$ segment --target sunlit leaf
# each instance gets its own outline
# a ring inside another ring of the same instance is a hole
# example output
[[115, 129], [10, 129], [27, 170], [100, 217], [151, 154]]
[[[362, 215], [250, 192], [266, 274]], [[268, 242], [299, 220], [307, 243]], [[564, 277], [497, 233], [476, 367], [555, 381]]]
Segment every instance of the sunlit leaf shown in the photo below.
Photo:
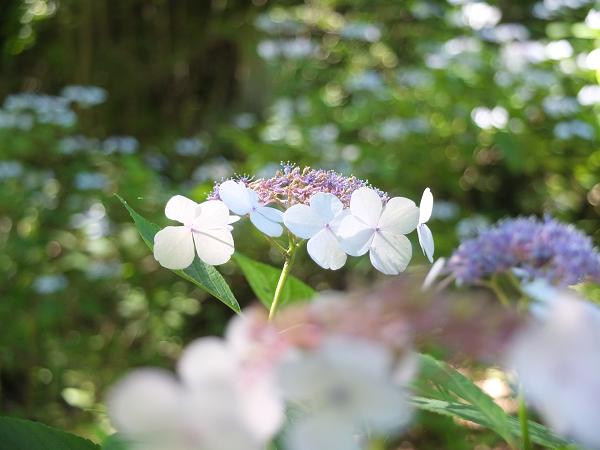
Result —
[[[233, 257], [240, 267], [255, 294], [264, 305], [268, 308], [270, 307], [281, 272], [281, 270], [269, 265], [252, 259], [237, 252]], [[300, 280], [292, 276], [289, 276], [281, 297], [281, 305], [289, 304], [295, 302], [308, 300], [314, 297], [315, 291], [310, 287]]]

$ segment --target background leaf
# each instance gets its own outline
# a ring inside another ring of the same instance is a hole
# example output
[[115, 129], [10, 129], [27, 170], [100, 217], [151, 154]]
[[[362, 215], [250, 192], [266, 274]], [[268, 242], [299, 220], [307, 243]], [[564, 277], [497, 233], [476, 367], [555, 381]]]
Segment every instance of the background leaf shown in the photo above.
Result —
[[492, 398], [485, 393], [468, 378], [450, 366], [428, 355], [421, 355], [420, 360], [421, 368], [420, 379], [427, 384], [421, 388], [435, 399], [447, 401], [453, 404], [458, 400], [457, 407], [465, 404], [471, 406], [484, 418], [486, 425], [494, 431], [510, 444], [514, 444], [514, 436], [509, 425], [508, 416], [495, 402]]
[[[473, 422], [487, 428], [492, 428], [485, 415], [472, 406], [457, 402], [452, 402], [430, 398], [420, 397], [412, 397], [412, 402], [414, 406], [420, 409], [442, 415], [459, 418]], [[557, 436], [544, 426], [533, 421], [529, 421], [529, 431], [532, 442], [550, 448], [564, 447], [569, 443]], [[518, 419], [506, 414], [506, 422], [510, 433], [516, 437], [520, 437], [520, 425]]]
[[0, 417], [0, 450], [100, 450], [99, 446], [88, 440], [82, 438], [47, 426], [43, 424], [26, 420], [9, 417]]
[[[270, 308], [271, 303], [280, 274], [281, 270], [269, 265], [252, 259], [237, 252], [233, 257], [240, 267], [255, 294], [266, 307]], [[312, 288], [300, 280], [290, 275], [282, 293], [281, 305], [289, 304], [295, 302], [308, 300], [314, 297], [316, 293]]]
[[[514, 446], [514, 442], [520, 438], [521, 431], [518, 419], [508, 414], [497, 405], [494, 400], [477, 386], [467, 377], [449, 365], [428, 355], [420, 355], [420, 376], [415, 386], [417, 391], [424, 396], [415, 396], [412, 400], [414, 405], [419, 408], [430, 412], [471, 421], [494, 431], [510, 444]], [[557, 436], [541, 424], [529, 420], [530, 437], [532, 441], [540, 445], [552, 448], [568, 445], [568, 442]]]
[[108, 437], [104, 442], [102, 446], [102, 450], [127, 450], [127, 445], [126, 441], [122, 438], [120, 434], [116, 433]]
[[[221, 275], [213, 266], [205, 264], [196, 256], [193, 263], [187, 268], [183, 270], [173, 270], [173, 272], [202, 288], [221, 301], [233, 310], [238, 313], [240, 312], [240, 307], [236, 299], [229, 286]], [[155, 235], [160, 229], [158, 225], [151, 223], [139, 214], [132, 208], [128, 204], [124, 199], [116, 195], [129, 212], [134, 221], [140, 235], [149, 248], [152, 249]]]

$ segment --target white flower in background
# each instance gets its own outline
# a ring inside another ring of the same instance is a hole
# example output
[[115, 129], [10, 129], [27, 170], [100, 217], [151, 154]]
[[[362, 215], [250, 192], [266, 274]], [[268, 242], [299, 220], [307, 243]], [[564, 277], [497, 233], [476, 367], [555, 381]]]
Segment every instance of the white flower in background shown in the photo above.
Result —
[[412, 246], [406, 235], [417, 227], [419, 216], [419, 211], [414, 202], [406, 198], [398, 197], [391, 198], [384, 207], [381, 199], [377, 192], [371, 188], [363, 187], [353, 192], [350, 203], [350, 210], [351, 214], [343, 218], [338, 229], [338, 233], [342, 247], [347, 254], [354, 256], [360, 256], [369, 252], [371, 262], [376, 269], [386, 274], [395, 275], [405, 270], [412, 256]]
[[350, 450], [363, 448], [366, 434], [383, 435], [396, 432], [409, 421], [411, 414], [405, 389], [394, 381], [394, 360], [391, 352], [379, 345], [361, 340], [346, 338], [329, 338], [313, 353], [297, 354], [281, 364], [279, 375], [284, 397], [299, 408], [297, 416], [291, 418], [285, 437], [287, 450]]
[[279, 224], [283, 221], [282, 212], [274, 208], [265, 206], [260, 202], [257, 193], [251, 189], [247, 188], [243, 182], [237, 182], [233, 180], [229, 180], [224, 182], [220, 185], [218, 190], [220, 199], [225, 203], [230, 210], [239, 215], [249, 215], [251, 221], [260, 231], [269, 236], [274, 237], [280, 236], [283, 231], [283, 227]]
[[281, 426], [283, 418], [283, 405], [272, 385], [267, 385], [260, 379], [250, 379], [244, 371], [235, 354], [224, 341], [216, 338], [203, 338], [186, 347], [178, 366], [179, 379], [166, 371], [158, 369], [139, 369], [129, 374], [110, 390], [107, 400], [108, 413], [113, 425], [131, 445], [127, 447], [136, 450], [262, 450]]
[[154, 240], [154, 257], [164, 267], [175, 270], [187, 268], [193, 262], [195, 252], [205, 264], [216, 265], [227, 263], [234, 251], [234, 242], [231, 232], [232, 228], [231, 223], [237, 221], [240, 217], [230, 215], [229, 210], [223, 202], [215, 200], [207, 201], [200, 204], [180, 195], [176, 195], [169, 200], [165, 208], [165, 215], [170, 219], [175, 220], [183, 224], [182, 226], [168, 226], [156, 234]]
[[346, 214], [342, 203], [335, 195], [328, 193], [316, 193], [310, 199], [310, 205], [301, 204], [293, 205], [284, 213], [283, 218], [284, 223], [289, 230], [297, 236], [303, 239], [309, 239], [307, 243], [307, 250], [312, 259], [320, 266], [326, 269], [337, 270], [345, 264], [347, 257], [338, 240], [336, 233], [341, 221]]
[[433, 197], [429, 188], [426, 188], [422, 195], [421, 201], [419, 207], [419, 218], [417, 228], [418, 238], [423, 252], [431, 263], [433, 262], [434, 246], [434, 240], [430, 229], [426, 224], [431, 217], [433, 206]]
[[556, 432], [574, 439], [587, 448], [600, 448], [600, 435], [597, 430], [600, 419], [600, 318], [600, 310], [595, 305], [581, 300], [569, 294], [544, 287], [530, 285], [530, 290], [535, 297], [550, 295], [542, 304], [536, 304], [535, 319], [520, 332], [511, 344], [507, 356], [507, 366], [515, 370], [524, 390], [527, 400]]
[[422, 287], [423, 291], [427, 290], [432, 287], [432, 286], [442, 272], [445, 266], [446, 259], [442, 257], [437, 259], [432, 265], [423, 282]]

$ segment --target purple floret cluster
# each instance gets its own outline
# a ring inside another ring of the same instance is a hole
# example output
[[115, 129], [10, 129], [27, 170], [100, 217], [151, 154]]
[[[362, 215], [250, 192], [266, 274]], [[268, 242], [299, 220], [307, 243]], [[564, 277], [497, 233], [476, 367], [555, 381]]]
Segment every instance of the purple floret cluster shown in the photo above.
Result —
[[[308, 204], [312, 195], [320, 192], [331, 193], [341, 200], [345, 207], [349, 206], [351, 196], [354, 191], [362, 187], [369, 187], [376, 190], [384, 202], [388, 200], [387, 194], [370, 186], [368, 182], [359, 179], [353, 176], [348, 177], [332, 170], [314, 169], [307, 167], [302, 168], [290, 163], [285, 163], [276, 173], [273, 177], [253, 180], [246, 178], [237, 178], [245, 183], [247, 187], [255, 191], [258, 195], [261, 202], [265, 204], [278, 204], [286, 208], [296, 204]], [[218, 183], [207, 199], [218, 199]]]
[[456, 279], [458, 283], [469, 284], [478, 282], [493, 274], [505, 272], [512, 269], [525, 278], [542, 278], [554, 285], [563, 286], [571, 285], [587, 280], [600, 281], [600, 255], [594, 247], [591, 239], [573, 226], [562, 223], [548, 217], [541, 220], [533, 217], [504, 220], [474, 238], [463, 242], [451, 257], [446, 268]]

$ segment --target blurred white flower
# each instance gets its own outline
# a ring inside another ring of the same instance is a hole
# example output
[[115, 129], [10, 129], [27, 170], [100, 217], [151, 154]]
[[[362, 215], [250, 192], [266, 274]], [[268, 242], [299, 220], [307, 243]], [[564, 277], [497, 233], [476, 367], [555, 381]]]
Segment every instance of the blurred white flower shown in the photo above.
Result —
[[178, 365], [179, 379], [166, 371], [155, 369], [139, 369], [129, 374], [110, 390], [107, 400], [108, 413], [114, 425], [134, 450], [263, 450], [265, 445], [279, 429], [283, 418], [283, 406], [276, 391], [272, 386], [248, 377], [236, 355], [225, 341], [215, 338], [204, 338], [194, 342], [185, 349]]
[[233, 180], [228, 180], [219, 185], [219, 197], [232, 212], [241, 215], [249, 215], [250, 220], [260, 231], [269, 236], [274, 237], [280, 236], [283, 232], [283, 228], [280, 224], [283, 220], [283, 216], [282, 212], [274, 208], [264, 206], [259, 200], [257, 193], [251, 189], [247, 188], [243, 182], [237, 182]]
[[156, 234], [154, 240], [154, 257], [164, 267], [175, 270], [187, 268], [193, 262], [195, 252], [205, 264], [216, 265], [227, 263], [234, 251], [234, 242], [231, 232], [232, 228], [230, 224], [236, 222], [240, 217], [230, 215], [229, 210], [223, 202], [216, 200], [207, 201], [200, 204], [180, 195], [176, 195], [169, 200], [165, 208], [165, 214], [169, 219], [179, 221], [184, 226], [168, 226]]
[[[600, 448], [600, 435], [597, 430], [600, 419], [600, 344], [600, 311], [596, 306], [565, 293], [558, 293], [558, 296], [546, 299], [544, 315], [538, 315], [525, 329], [520, 332], [510, 346], [507, 356], [507, 366], [516, 370], [519, 379], [523, 386], [526, 398], [531, 405], [536, 408], [548, 424], [559, 433], [574, 439], [584, 446], [591, 448]], [[537, 289], [536, 293], [557, 294], [552, 290], [542, 290]]]
[[360, 256], [368, 252], [371, 262], [376, 269], [388, 275], [395, 275], [405, 270], [412, 256], [412, 246], [406, 235], [417, 227], [419, 216], [419, 210], [411, 199], [400, 197], [391, 198], [384, 207], [381, 199], [377, 192], [371, 188], [363, 187], [353, 192], [350, 203], [350, 214], [343, 218], [338, 229], [338, 234], [342, 247], [347, 254], [354, 256]]
[[552, 60], [558, 60], [567, 58], [573, 56], [573, 49], [571, 45], [568, 41], [563, 39], [564, 40], [552, 41], [546, 45], [545, 50], [547, 57]]
[[600, 85], [587, 85], [582, 87], [578, 93], [577, 98], [580, 104], [585, 106], [592, 105], [600, 103]]
[[508, 122], [509, 116], [508, 111], [504, 108], [500, 106], [497, 106], [492, 109], [484, 107], [477, 107], [472, 110], [471, 114], [471, 118], [479, 128], [486, 129], [496, 128], [499, 129], [505, 128]]
[[307, 250], [312, 259], [320, 266], [326, 269], [337, 270], [345, 264], [347, 257], [336, 235], [340, 222], [347, 214], [342, 203], [335, 195], [328, 193], [316, 193], [310, 199], [310, 205], [299, 204], [291, 206], [283, 215], [283, 221], [287, 228], [297, 236], [303, 239], [309, 239], [307, 243]]
[[350, 450], [363, 448], [365, 435], [369, 434], [382, 435], [396, 432], [409, 421], [411, 413], [405, 389], [394, 381], [395, 368], [392, 353], [381, 345], [357, 339], [331, 337], [313, 352], [295, 355], [281, 365], [279, 375], [284, 397], [299, 408], [299, 414], [290, 420], [290, 425], [285, 434], [286, 448], [290, 450]]
[[433, 197], [429, 188], [426, 188], [423, 193], [419, 207], [419, 216], [417, 228], [418, 238], [423, 252], [431, 263], [433, 262], [434, 246], [434, 240], [430, 229], [426, 224], [431, 217], [433, 206]]
[[600, 29], [600, 10], [592, 9], [590, 10], [589, 10], [587, 15], [585, 19], [585, 23], [588, 27], [596, 30]]
[[463, 22], [471, 28], [477, 30], [479, 30], [485, 27], [490, 27], [496, 25], [500, 20], [502, 16], [501, 10], [484, 2], [473, 2], [463, 5], [461, 10]]
[[595, 136], [595, 130], [593, 126], [586, 122], [579, 120], [573, 120], [569, 121], [558, 122], [554, 128], [554, 133], [557, 138], [565, 140], [575, 138], [579, 138], [587, 140], [593, 140]]

